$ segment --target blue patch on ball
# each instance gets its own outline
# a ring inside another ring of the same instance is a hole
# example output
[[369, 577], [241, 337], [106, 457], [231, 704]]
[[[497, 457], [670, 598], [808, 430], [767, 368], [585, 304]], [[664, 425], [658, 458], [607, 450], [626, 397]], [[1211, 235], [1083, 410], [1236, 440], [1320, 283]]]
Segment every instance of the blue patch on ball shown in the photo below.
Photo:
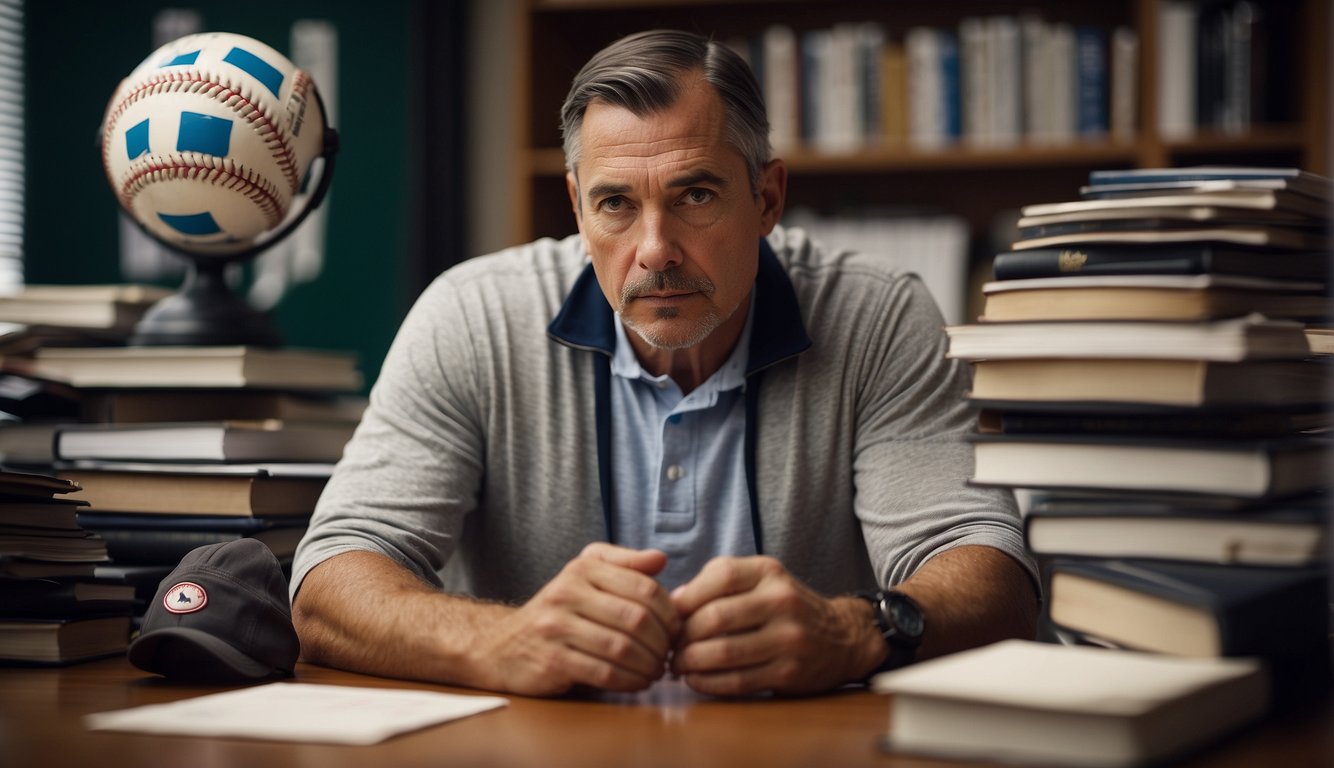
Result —
[[234, 47], [222, 60], [227, 63], [232, 64], [258, 80], [276, 96], [278, 96], [284, 77], [281, 71], [266, 62], [256, 55], [238, 47]]
[[177, 143], [177, 150], [184, 152], [195, 152], [223, 157], [228, 154], [232, 123], [230, 119], [197, 113], [182, 111], [180, 118]]
[[163, 222], [175, 230], [183, 234], [197, 236], [216, 234], [222, 231], [217, 223], [209, 212], [204, 212], [196, 214], [180, 215], [165, 214], [158, 212], [158, 216]]
[[125, 131], [126, 148], [129, 159], [132, 160], [142, 155], [150, 152], [149, 141], [149, 119], [146, 118]]
[[201, 51], [196, 50], [194, 51], [179, 54], [170, 60], [160, 65], [160, 67], [164, 67], [188, 65], [193, 65]]

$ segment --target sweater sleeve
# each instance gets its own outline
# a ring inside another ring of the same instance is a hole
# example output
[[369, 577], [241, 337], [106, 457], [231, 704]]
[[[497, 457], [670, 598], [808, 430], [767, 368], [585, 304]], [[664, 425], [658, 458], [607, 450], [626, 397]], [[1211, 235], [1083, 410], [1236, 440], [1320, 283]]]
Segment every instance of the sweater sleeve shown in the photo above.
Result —
[[894, 280], [878, 307], [871, 308], [881, 332], [870, 334], [856, 367], [859, 388], [853, 462], [856, 491], [855, 507], [873, 568], [880, 584], [891, 585], [903, 581], [935, 554], [962, 545], [986, 545], [1011, 555], [1039, 583], [1036, 567], [1024, 546], [1017, 504], [1009, 490], [969, 486], [973, 468], [972, 446], [965, 440], [975, 427], [976, 413], [965, 398], [971, 379], [965, 362], [946, 359], [947, 339], [939, 312], [922, 282], [913, 275]]
[[383, 553], [431, 583], [441, 584], [436, 573], [454, 550], [466, 515], [476, 507], [483, 467], [483, 438], [472, 335], [458, 290], [447, 275], [438, 278], [420, 297], [401, 326], [371, 392], [369, 407], [319, 501], [307, 533], [295, 554], [291, 584], [293, 598], [306, 574], [320, 562], [344, 552], [359, 550]]

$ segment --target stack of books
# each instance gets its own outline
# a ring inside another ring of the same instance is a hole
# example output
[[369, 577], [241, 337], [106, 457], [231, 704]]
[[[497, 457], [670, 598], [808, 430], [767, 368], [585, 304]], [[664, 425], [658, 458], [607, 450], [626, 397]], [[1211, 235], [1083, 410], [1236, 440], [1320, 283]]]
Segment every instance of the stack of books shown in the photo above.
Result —
[[265, 542], [282, 563], [289, 564], [321, 491], [360, 418], [366, 399], [357, 393], [363, 383], [353, 355], [339, 352], [241, 347], [104, 347], [40, 347], [26, 368], [32, 379], [58, 383], [78, 393], [78, 417], [53, 427], [46, 461], [53, 475], [80, 486], [71, 496], [87, 505], [76, 515], [79, 527], [98, 534], [111, 561], [96, 567], [98, 579], [133, 586], [140, 601], [151, 598], [158, 584], [189, 550], [246, 536]]
[[0, 462], [7, 466], [30, 466], [38, 470], [50, 466], [52, 439], [57, 425], [80, 420], [79, 393], [70, 386], [41, 378], [32, 371], [32, 356], [42, 347], [124, 345], [138, 321], [152, 304], [170, 294], [166, 289], [147, 285], [123, 284], [119, 285], [25, 285], [12, 292], [0, 294]]
[[1093, 173], [1080, 201], [1025, 208], [1014, 250], [998, 256], [980, 322], [950, 327], [950, 356], [973, 362], [975, 378], [970, 396], [981, 409], [973, 482], [1031, 491], [1024, 524], [1029, 548], [1043, 559], [1048, 582], [1047, 618], [1057, 634], [1076, 642], [1191, 657], [1258, 657], [1266, 662], [1280, 702], [1329, 685], [1328, 498], [1329, 357], [1312, 355], [1306, 324], [1327, 322], [1330, 181], [1295, 169], [1196, 168]]
[[128, 645], [134, 589], [95, 581], [95, 565], [107, 560], [107, 549], [100, 537], [80, 527], [76, 512], [87, 503], [68, 498], [79, 486], [44, 474], [0, 471], [0, 662], [17, 663], [62, 664], [123, 652]]

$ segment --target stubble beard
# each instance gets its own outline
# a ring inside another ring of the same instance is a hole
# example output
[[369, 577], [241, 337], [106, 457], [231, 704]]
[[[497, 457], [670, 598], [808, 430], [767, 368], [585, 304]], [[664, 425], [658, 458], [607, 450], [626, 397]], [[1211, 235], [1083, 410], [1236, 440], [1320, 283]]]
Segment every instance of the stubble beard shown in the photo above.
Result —
[[[705, 278], [687, 278], [675, 269], [652, 273], [623, 286], [620, 305], [621, 319], [625, 326], [633, 331], [652, 347], [669, 351], [685, 349], [696, 346], [707, 338], [727, 319], [712, 305], [687, 329], [676, 328], [677, 323], [666, 323], [665, 329], [654, 322], [642, 323], [626, 315], [624, 311], [633, 299], [648, 293], [663, 291], [694, 291], [711, 298], [715, 290], [713, 283]], [[655, 310], [653, 319], [671, 321], [680, 317], [680, 309], [675, 307], [662, 307]]]

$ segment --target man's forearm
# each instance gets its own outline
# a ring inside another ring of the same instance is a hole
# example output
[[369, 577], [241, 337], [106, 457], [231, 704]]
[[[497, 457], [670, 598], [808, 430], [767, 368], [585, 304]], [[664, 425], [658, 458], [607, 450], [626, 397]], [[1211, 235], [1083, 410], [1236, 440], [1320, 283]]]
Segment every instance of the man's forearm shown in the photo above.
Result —
[[441, 593], [383, 555], [360, 551], [341, 554], [321, 563], [306, 576], [293, 604], [293, 619], [301, 641], [304, 660], [381, 676], [420, 679], [484, 688], [496, 688], [495, 682], [485, 679], [487, 665], [477, 663], [468, 653], [475, 648], [479, 628], [492, 624], [513, 609], [506, 606], [484, 603]]
[[1003, 552], [987, 546], [962, 546], [937, 555], [924, 564], [907, 580], [895, 587], [921, 604], [927, 621], [927, 630], [918, 652], [918, 658], [929, 658], [1008, 638], [1031, 638], [1035, 636], [1038, 611], [1038, 599], [1033, 583], [1025, 569]]

